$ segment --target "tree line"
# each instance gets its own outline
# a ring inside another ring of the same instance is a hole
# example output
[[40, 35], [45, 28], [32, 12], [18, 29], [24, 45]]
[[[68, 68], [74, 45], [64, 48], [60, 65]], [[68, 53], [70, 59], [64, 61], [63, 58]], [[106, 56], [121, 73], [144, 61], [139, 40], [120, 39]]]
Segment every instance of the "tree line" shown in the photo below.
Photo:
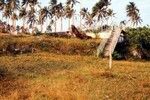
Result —
[[[61, 24], [60, 25], [62, 31], [63, 29], [63, 22], [64, 18], [67, 18], [68, 20], [68, 25], [70, 28], [71, 24], [71, 20], [74, 19], [74, 16], [76, 12], [75, 7], [77, 4], [81, 4], [81, 2], [76, 0], [66, 0], [66, 2], [64, 4], [55, 0], [50, 0], [48, 6], [41, 7], [41, 3], [37, 0], [0, 0], [0, 11], [2, 15], [7, 21], [8, 24], [10, 19], [12, 22], [13, 27], [17, 28], [16, 27], [16, 21], [21, 20], [23, 21], [22, 26], [24, 27], [28, 26], [28, 28], [34, 29], [35, 25], [40, 25], [41, 27], [40, 31], [43, 31], [43, 25], [47, 22], [48, 18], [50, 20], [47, 26], [47, 29], [51, 30], [51, 26], [54, 25], [55, 29], [54, 30], [56, 33], [57, 29], [57, 20], [59, 19], [61, 20]], [[83, 19], [85, 23], [85, 24], [89, 26], [89, 28], [92, 24], [97, 23], [101, 26], [102, 26], [104, 22], [108, 22], [108, 20], [111, 20], [113, 16], [114, 17], [116, 13], [110, 8], [111, 4], [111, 0], [99, 0], [92, 8], [92, 12], [88, 11], [88, 8], [81, 8], [80, 11], [79, 16], [80, 14], [80, 27]], [[136, 26], [142, 22], [142, 20], [140, 16], [140, 12], [135, 3], [130, 1], [126, 8], [127, 15], [129, 18], [128, 22], [132, 22], [131, 23], [132, 26]], [[121, 21], [122, 24], [126, 24], [127, 21]]]

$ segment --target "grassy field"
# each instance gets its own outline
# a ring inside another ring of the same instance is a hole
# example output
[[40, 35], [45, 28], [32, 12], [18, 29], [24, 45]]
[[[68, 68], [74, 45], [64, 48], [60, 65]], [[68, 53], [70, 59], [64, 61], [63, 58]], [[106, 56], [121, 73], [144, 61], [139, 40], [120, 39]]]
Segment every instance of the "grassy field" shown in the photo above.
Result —
[[[94, 54], [90, 53], [86, 55], [84, 50], [83, 55], [76, 53], [70, 54], [64, 53], [60, 53], [61, 49], [56, 52], [52, 52], [49, 48], [45, 50], [41, 49], [41, 48], [37, 41], [35, 41], [34, 37], [15, 37], [14, 39], [6, 38], [0, 38], [5, 40], [5, 44], [8, 40], [9, 42], [16, 41], [19, 43], [29, 43], [32, 41], [33, 44], [37, 43], [35, 46], [40, 49], [38, 52], [31, 54], [25, 54], [14, 56], [5, 56], [7, 55], [0, 56], [0, 100], [150, 100], [150, 62], [146, 61], [113, 61], [113, 67], [110, 71], [108, 68], [108, 60], [95, 57]], [[94, 40], [83, 41], [75, 39], [70, 39], [52, 38], [48, 39], [48, 37], [44, 37], [44, 41], [56, 41], [54, 40], [64, 41], [67, 45], [72, 44], [76, 44], [85, 45], [90, 44], [90, 48], [92, 43], [96, 41]], [[63, 49], [67, 51], [68, 49]]]

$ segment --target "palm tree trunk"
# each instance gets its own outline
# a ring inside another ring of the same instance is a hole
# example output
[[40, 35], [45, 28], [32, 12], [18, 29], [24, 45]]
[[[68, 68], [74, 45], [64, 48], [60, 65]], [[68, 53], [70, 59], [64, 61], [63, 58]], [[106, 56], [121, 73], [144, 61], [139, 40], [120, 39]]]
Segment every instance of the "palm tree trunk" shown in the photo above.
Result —
[[25, 16], [23, 19], [23, 28], [25, 28]]
[[54, 25], [55, 29], [55, 33], [57, 29], [56, 17], [55, 15], [55, 27]]
[[7, 24], [11, 25], [9, 23], [9, 18], [6, 18]]
[[74, 13], [72, 16], [72, 23], [74, 26]]
[[[81, 16], [81, 12], [80, 15], [80, 29], [81, 27], [81, 20], [82, 22]], [[81, 2], [80, 4], [80, 11], [81, 9]]]
[[70, 30], [71, 18], [69, 18], [68, 22], [68, 26], [69, 32]]
[[43, 30], [43, 24], [41, 24], [41, 34]]
[[32, 30], [31, 35], [33, 35], [35, 30], [33, 29], [35, 29], [34, 26], [34, 21], [32, 25]]
[[80, 29], [81, 27], [81, 23], [82, 19], [81, 18], [81, 13], [80, 16]]
[[61, 16], [61, 31], [63, 31], [63, 20]]

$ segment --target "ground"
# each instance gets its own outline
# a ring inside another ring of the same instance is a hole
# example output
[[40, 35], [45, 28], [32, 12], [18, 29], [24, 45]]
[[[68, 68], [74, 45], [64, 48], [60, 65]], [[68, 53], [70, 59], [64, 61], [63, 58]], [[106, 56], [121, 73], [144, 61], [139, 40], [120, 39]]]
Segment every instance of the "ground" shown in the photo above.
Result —
[[38, 52], [25, 54], [13, 56], [13, 55], [7, 56], [9, 55], [4, 55], [0, 56], [0, 100], [150, 100], [150, 61], [113, 61], [112, 70], [108, 69], [108, 59], [104, 59], [98, 58], [93, 55], [67, 54], [63, 54], [51, 52], [43, 51]]

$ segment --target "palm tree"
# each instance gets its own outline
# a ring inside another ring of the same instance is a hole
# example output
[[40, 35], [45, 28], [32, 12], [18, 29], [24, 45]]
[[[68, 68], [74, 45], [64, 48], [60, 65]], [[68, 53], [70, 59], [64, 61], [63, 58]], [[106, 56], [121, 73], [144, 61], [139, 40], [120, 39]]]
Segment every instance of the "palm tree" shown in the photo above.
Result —
[[14, 13], [11, 15], [12, 23], [13, 27], [14, 25], [14, 29], [16, 29], [16, 20], [18, 20], [18, 17], [16, 13]]
[[66, 6], [65, 10], [65, 14], [66, 18], [70, 19], [68, 21], [68, 29], [70, 30], [71, 23], [71, 19], [73, 15], [74, 11], [74, 9], [69, 6]]
[[66, 4], [71, 6], [72, 9], [76, 3], [81, 3], [79, 1], [75, 0], [67, 0]]
[[82, 8], [80, 12], [80, 14], [82, 17], [83, 20], [86, 16], [88, 12], [88, 8]]
[[22, 0], [22, 6], [25, 6], [26, 9], [29, 4], [31, 7], [31, 5], [34, 6], [38, 4], [39, 4], [38, 0]]
[[73, 16], [73, 25], [74, 23], [74, 12], [75, 14], [74, 5], [81, 2], [77, 1], [78, 0], [67, 0], [65, 10], [65, 15], [67, 19], [68, 17], [69, 21], [68, 22], [69, 26], [68, 26], [70, 30], [71, 17], [72, 18]]
[[29, 10], [27, 17], [28, 15], [28, 19], [27, 23], [29, 24], [29, 28], [33, 29], [32, 30], [32, 34], [35, 26], [35, 23], [39, 22], [38, 21], [36, 15], [36, 9], [35, 11], [34, 7], [30, 7], [32, 8]]
[[22, 18], [23, 22], [23, 28], [25, 28], [25, 24], [27, 15], [26, 9], [23, 7], [24, 8], [20, 9], [19, 16], [19, 18]]
[[[36, 9], [35, 11], [36, 6], [40, 7], [38, 0], [22, 0], [21, 5], [22, 3], [22, 7], [27, 8], [29, 7], [29, 11], [28, 12], [26, 8], [26, 10], [28, 19], [27, 22], [29, 24], [29, 28], [35, 28], [34, 27], [35, 23], [38, 21], [36, 17]], [[33, 29], [32, 30], [33, 33]]]
[[[82, 20], [83, 19], [87, 16], [88, 10], [88, 8], [82, 8], [80, 12], [80, 26], [81, 28]], [[82, 18], [81, 19], [81, 17], [82, 17]]]
[[5, 0], [0, 0], [0, 10], [3, 10], [5, 5]]
[[139, 10], [136, 6], [134, 2], [129, 2], [129, 3], [126, 8], [127, 15], [130, 19], [128, 20], [132, 22], [131, 23], [133, 27], [138, 25], [138, 24], [142, 22], [142, 20], [139, 13]]
[[63, 3], [59, 3], [57, 6], [58, 10], [57, 8], [57, 15], [56, 13], [57, 18], [60, 18], [61, 22], [61, 32], [63, 29], [63, 18], [65, 13], [64, 12], [64, 8], [62, 4]]
[[[0, 0], [0, 11], [3, 11], [5, 7], [5, 3], [6, 5], [5, 0]], [[2, 17], [3, 19], [3, 16]]]
[[43, 7], [45, 8], [40, 9], [39, 22], [41, 25], [41, 31], [42, 33], [43, 25], [45, 21], [48, 17], [51, 18], [52, 14], [51, 13], [47, 7]]
[[12, 12], [10, 6], [11, 5], [6, 4], [4, 8], [3, 15], [6, 19], [7, 21], [7, 23], [9, 23], [9, 19], [12, 14]]
[[85, 19], [86, 26], [87, 24], [90, 28], [91, 26], [94, 22], [95, 22], [93, 18], [92, 19], [92, 15], [88, 12], [85, 18]]
[[112, 21], [112, 17], [115, 17], [115, 14], [112, 9], [108, 9], [107, 14], [106, 20], [107, 22], [107, 26], [108, 24], [108, 20], [111, 19]]
[[16, 12], [19, 8], [19, 5], [20, 1], [18, 0], [6, 0], [7, 4], [7, 6], [8, 4], [12, 13], [11, 16], [13, 17], [11, 17], [14, 29], [16, 29], [16, 24], [15, 24], [17, 19], [17, 15]]
[[57, 8], [58, 10], [57, 5], [57, 0], [51, 0], [50, 2], [50, 6], [49, 6], [52, 16], [53, 18], [54, 16], [55, 23], [54, 21], [55, 33], [57, 29], [56, 25], [57, 26], [56, 22], [57, 20], [57, 15], [56, 17], [57, 13]]
[[[110, 4], [111, 0], [100, 0], [100, 1], [96, 3], [92, 9], [92, 15], [93, 19], [95, 16], [99, 22], [100, 21], [103, 22], [104, 18], [105, 20], [108, 15], [108, 7], [111, 3]], [[102, 23], [101, 22], [101, 24], [102, 24]]]

